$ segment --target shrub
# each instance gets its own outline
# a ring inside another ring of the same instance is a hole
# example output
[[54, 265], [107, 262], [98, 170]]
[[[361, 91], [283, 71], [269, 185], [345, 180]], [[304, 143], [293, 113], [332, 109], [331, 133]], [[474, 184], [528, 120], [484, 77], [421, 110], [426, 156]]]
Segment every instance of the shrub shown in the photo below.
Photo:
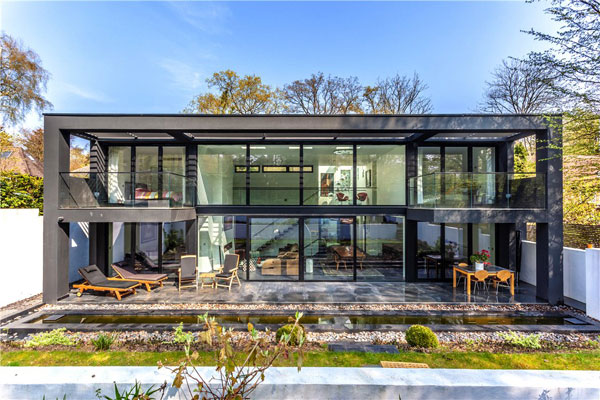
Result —
[[49, 332], [42, 332], [34, 335], [25, 343], [24, 347], [35, 347], [55, 345], [72, 346], [76, 345], [74, 339], [70, 337], [65, 334], [67, 328], [59, 328], [61, 329], [56, 329]]
[[22, 174], [4, 171], [0, 173], [0, 208], [38, 208], [43, 215], [43, 178]]
[[514, 346], [531, 349], [541, 349], [540, 338], [539, 334], [524, 335], [513, 331], [509, 331], [507, 332], [500, 332], [499, 335], [506, 343]]
[[180, 323], [175, 329], [173, 341], [173, 343], [180, 344], [189, 344], [193, 343], [194, 339], [193, 333], [188, 331], [188, 332], [183, 331], [183, 323]]
[[413, 347], [430, 348], [435, 348], [439, 347], [439, 342], [437, 337], [433, 331], [429, 328], [421, 325], [412, 325], [405, 333], [405, 338], [408, 344]]
[[96, 338], [91, 340], [92, 344], [95, 346], [95, 350], [98, 351], [104, 351], [109, 350], [111, 346], [115, 339], [113, 335], [107, 335], [100, 333]]
[[288, 344], [295, 346], [300, 345], [304, 341], [305, 335], [305, 328], [301, 325], [296, 325], [294, 328], [294, 324], [288, 324], [279, 328], [276, 332], [276, 341], [281, 342], [282, 340], [286, 340], [289, 335], [289, 340]]

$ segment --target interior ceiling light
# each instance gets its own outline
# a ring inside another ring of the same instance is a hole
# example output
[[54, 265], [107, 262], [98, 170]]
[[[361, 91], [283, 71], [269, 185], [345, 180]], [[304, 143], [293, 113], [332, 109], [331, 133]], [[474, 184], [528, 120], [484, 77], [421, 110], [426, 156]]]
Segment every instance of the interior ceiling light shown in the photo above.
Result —
[[340, 149], [342, 150], [335, 150], [333, 153], [337, 155], [351, 155], [353, 153], [352, 150]]
[[339, 150], [349, 150], [347, 149], [351, 150], [352, 148], [352, 146], [336, 146], [336, 149]]

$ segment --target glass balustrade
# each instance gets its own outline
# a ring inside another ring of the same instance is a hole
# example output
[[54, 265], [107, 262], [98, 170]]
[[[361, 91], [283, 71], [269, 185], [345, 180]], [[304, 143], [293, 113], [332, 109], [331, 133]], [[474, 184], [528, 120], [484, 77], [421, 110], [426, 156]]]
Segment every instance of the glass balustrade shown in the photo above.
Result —
[[59, 208], [87, 208], [110, 207], [170, 208], [185, 207], [193, 207], [196, 203], [195, 199], [196, 187], [195, 179], [186, 177], [182, 175], [168, 172], [140, 172], [136, 173], [120, 172], [104, 172], [100, 173], [88, 172], [66, 172], [60, 173]]
[[528, 173], [491, 173], [449, 172], [447, 173], [433, 173], [415, 177], [409, 178], [409, 203], [410, 207], [433, 208], [500, 208], [523, 209], [541, 209], [546, 208], [546, 187], [544, 174]]

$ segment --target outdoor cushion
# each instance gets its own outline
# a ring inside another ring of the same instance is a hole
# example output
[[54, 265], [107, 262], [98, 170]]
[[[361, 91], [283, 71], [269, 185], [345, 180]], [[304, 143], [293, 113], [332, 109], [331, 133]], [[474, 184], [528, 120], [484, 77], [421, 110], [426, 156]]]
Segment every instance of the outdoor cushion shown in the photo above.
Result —
[[83, 267], [78, 270], [80, 274], [85, 279], [93, 286], [113, 288], [121, 289], [125, 289], [133, 287], [139, 284], [134, 282], [114, 280], [107, 279], [105, 275], [100, 271], [96, 265], [89, 265], [91, 266]]
[[116, 263], [112, 265], [115, 270], [125, 279], [153, 281], [159, 280], [167, 277], [167, 274], [154, 274], [136, 273], [128, 270], [120, 266]]

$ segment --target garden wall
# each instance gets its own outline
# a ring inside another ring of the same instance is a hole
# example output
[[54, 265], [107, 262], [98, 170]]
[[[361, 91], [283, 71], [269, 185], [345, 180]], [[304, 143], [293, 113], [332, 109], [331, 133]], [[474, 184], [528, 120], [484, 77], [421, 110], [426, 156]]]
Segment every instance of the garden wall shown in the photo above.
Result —
[[[2, 290], [0, 290], [0, 307], [42, 293], [43, 269], [43, 217], [38, 215], [39, 209], [0, 209], [0, 273], [2, 277]], [[81, 279], [76, 269], [88, 265], [89, 261], [88, 223], [70, 223], [69, 273], [69, 282]]]
[[[591, 249], [583, 250], [566, 247], [563, 250], [563, 288], [565, 297], [585, 304], [589, 299], [586, 300], [586, 295], [594, 295], [586, 292], [586, 283], [589, 287], [590, 275], [590, 271], [600, 270], [600, 264], [596, 261], [597, 257], [590, 257], [589, 254], [600, 252], [600, 249]], [[536, 243], [529, 241], [522, 241], [522, 255], [521, 272], [519, 278], [522, 281], [534, 285], [536, 284]], [[596, 297], [600, 297], [600, 293], [596, 293]]]
[[42, 292], [42, 273], [43, 255], [42, 250], [43, 228], [43, 217], [39, 215], [39, 209], [0, 209], [0, 273], [2, 277], [2, 290], [0, 290], [0, 307], [25, 298], [33, 296]]

